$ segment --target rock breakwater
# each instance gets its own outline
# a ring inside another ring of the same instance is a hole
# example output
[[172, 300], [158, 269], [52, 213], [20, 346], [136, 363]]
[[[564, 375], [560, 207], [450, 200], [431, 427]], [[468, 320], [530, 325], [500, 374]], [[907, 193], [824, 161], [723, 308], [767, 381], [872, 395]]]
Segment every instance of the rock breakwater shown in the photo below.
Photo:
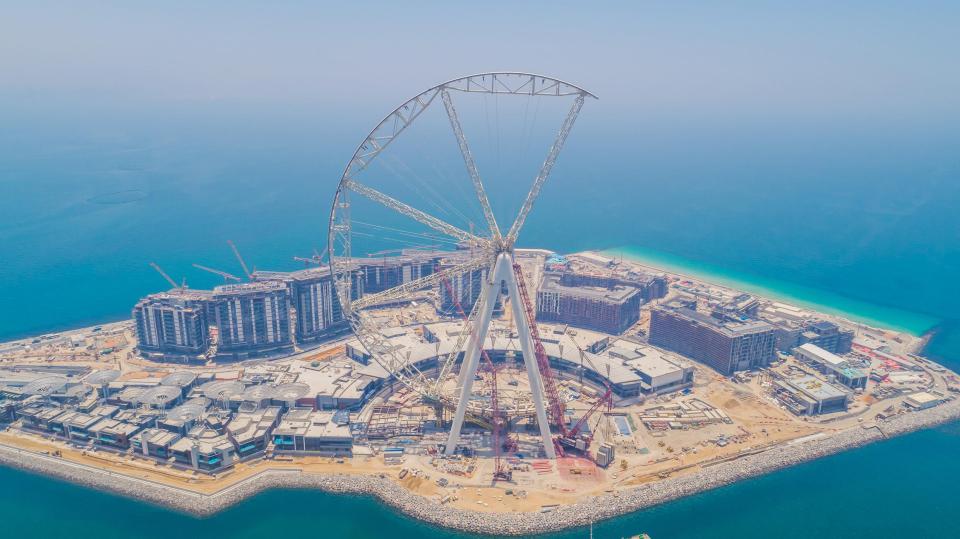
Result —
[[267, 470], [213, 494], [202, 494], [186, 489], [116, 473], [43, 454], [0, 445], [0, 464], [27, 470], [167, 507], [201, 517], [211, 515], [266, 489], [275, 488], [318, 489], [334, 493], [351, 493], [375, 496], [388, 505], [415, 518], [437, 525], [480, 534], [513, 535], [544, 533], [579, 526], [642, 509], [725, 485], [894, 436], [960, 419], [960, 401], [954, 400], [932, 409], [900, 415], [874, 426], [850, 429], [836, 434], [796, 441], [703, 468], [695, 473], [661, 480], [630, 489], [588, 498], [546, 513], [483, 513], [443, 505], [413, 493], [387, 478], [371, 475], [306, 473], [299, 470]]

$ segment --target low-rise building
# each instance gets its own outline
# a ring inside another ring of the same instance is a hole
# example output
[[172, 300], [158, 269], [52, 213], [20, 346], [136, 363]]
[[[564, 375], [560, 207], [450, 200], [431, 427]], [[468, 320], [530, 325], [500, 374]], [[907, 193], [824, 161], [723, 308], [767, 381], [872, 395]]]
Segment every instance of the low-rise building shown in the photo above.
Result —
[[181, 438], [170, 446], [170, 452], [178, 464], [189, 467], [196, 470], [210, 473], [231, 467], [235, 463], [236, 451], [234, 445], [228, 437], [210, 429], [199, 429], [186, 437]]
[[905, 399], [904, 404], [909, 407], [915, 410], [922, 410], [936, 406], [947, 400], [942, 394], [935, 392], [921, 391], [910, 395]]
[[66, 412], [57, 418], [56, 422], [62, 425], [66, 437], [70, 440], [77, 443], [88, 443], [93, 437], [92, 428], [104, 418], [79, 412], [70, 410]]
[[60, 435], [65, 435], [62, 423], [57, 422], [57, 418], [66, 413], [63, 409], [46, 405], [38, 404], [31, 404], [21, 408], [16, 411], [17, 418], [21, 420], [24, 427], [36, 430], [49, 432]]
[[846, 410], [853, 394], [845, 387], [834, 385], [810, 375], [805, 375], [794, 378], [774, 381], [774, 393], [778, 400], [792, 412], [798, 415], [815, 415], [842, 411]]
[[811, 343], [807, 343], [794, 349], [794, 356], [799, 360], [807, 363], [827, 375], [835, 377], [838, 382], [853, 389], [863, 389], [867, 387], [868, 373], [860, 369], [851, 366], [849, 361]]
[[131, 439], [141, 428], [137, 425], [132, 424], [112, 419], [104, 418], [89, 429], [90, 434], [96, 444], [124, 450], [131, 447]]
[[270, 407], [248, 412], [242, 412], [235, 415], [231, 421], [227, 424], [226, 431], [236, 447], [238, 457], [243, 458], [262, 452], [267, 449], [270, 435], [276, 426], [280, 418], [281, 408], [277, 407]]
[[9, 423], [15, 420], [15, 413], [16, 407], [14, 402], [6, 400], [0, 400], [0, 424]]
[[138, 452], [144, 456], [165, 460], [171, 457], [171, 449], [174, 443], [182, 437], [178, 434], [160, 429], [153, 428], [144, 430], [137, 436], [132, 439], [131, 444]]
[[647, 345], [622, 340], [618, 340], [604, 350], [602, 354], [621, 361], [641, 378], [641, 389], [643, 393], [660, 393], [674, 391], [690, 385], [693, 380], [694, 370], [693, 366], [675, 354]]
[[334, 421], [334, 414], [329, 412], [320, 412], [307, 409], [294, 409], [284, 415], [278, 427], [274, 431], [273, 438], [274, 450], [281, 451], [313, 453], [346, 456], [352, 454], [353, 439], [349, 424], [338, 423]]

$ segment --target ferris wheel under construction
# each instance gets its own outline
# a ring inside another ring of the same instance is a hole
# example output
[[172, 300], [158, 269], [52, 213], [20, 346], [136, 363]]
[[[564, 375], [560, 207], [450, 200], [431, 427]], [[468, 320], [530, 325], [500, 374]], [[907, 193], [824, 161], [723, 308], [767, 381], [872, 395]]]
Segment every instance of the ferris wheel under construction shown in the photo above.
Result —
[[[575, 424], [567, 424], [564, 404], [537, 328], [534, 305], [522, 270], [515, 259], [515, 245], [586, 101], [597, 97], [582, 88], [554, 78], [519, 72], [492, 72], [454, 79], [424, 90], [392, 111], [363, 139], [342, 174], [330, 212], [328, 236], [331, 270], [340, 308], [368, 354], [402, 384], [419, 394], [421, 398], [453, 412], [445, 450], [447, 456], [456, 452], [465, 422], [477, 417], [492, 430], [497, 459], [495, 478], [506, 474], [499, 461], [501, 447], [509, 445], [507, 429], [512, 414], [535, 418], [545, 455], [552, 459], [577, 443], [584, 422], [593, 409]], [[410, 363], [408, 355], [390, 345], [389, 334], [392, 321], [378, 315], [379, 307], [415, 304], [431, 289], [448, 300], [447, 317], [461, 324], [453, 347], [427, 366]], [[503, 147], [526, 152], [531, 134], [541, 128], [529, 126], [530, 121], [543, 121], [544, 109], [553, 110], [560, 127], [553, 123], [551, 143], [535, 171], [531, 169], [533, 180], [508, 229], [501, 228], [490, 199], [500, 199], [519, 182], [508, 181], [524, 173], [504, 169]], [[428, 251], [440, 245], [453, 247], [443, 263], [425, 267], [382, 289], [370, 289], [359, 274], [361, 244], [385, 247], [391, 237], [401, 249], [381, 249], [374, 253]], [[491, 321], [498, 315], [514, 322], [529, 385], [530, 399], [505, 399], [496, 378], [498, 367], [489, 355]], [[393, 155], [404, 152], [430, 151], [445, 144], [459, 153], [459, 172], [450, 173], [443, 160]], [[498, 189], [489, 192], [472, 140], [486, 141], [487, 161], [496, 172]], [[471, 131], [460, 111], [473, 99], [479, 100], [481, 127]], [[479, 372], [488, 375], [489, 398], [472, 398]], [[420, 123], [426, 123], [426, 143], [402, 145]], [[520, 122], [515, 141], [501, 131], [510, 119]], [[443, 121], [431, 125], [426, 117], [435, 110]], [[594, 408], [610, 403], [610, 390]], [[417, 166], [434, 174], [412, 171]], [[464, 276], [477, 276], [466, 284]]]

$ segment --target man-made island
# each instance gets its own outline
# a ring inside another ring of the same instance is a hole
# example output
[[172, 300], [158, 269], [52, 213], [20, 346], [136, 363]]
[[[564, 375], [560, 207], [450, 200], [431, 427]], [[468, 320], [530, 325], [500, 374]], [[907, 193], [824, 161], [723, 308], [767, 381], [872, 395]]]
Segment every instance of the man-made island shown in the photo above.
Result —
[[[473, 399], [506, 403], [506, 430], [492, 436], [491, 417], [470, 416], [455, 455], [444, 455], [452, 411], [404, 385], [352, 336], [339, 315], [327, 268], [313, 267], [296, 272], [260, 272], [252, 282], [227, 285], [208, 291], [178, 288], [140, 300], [131, 320], [0, 344], [0, 463], [66, 479], [200, 515], [210, 514], [266, 488], [297, 487], [372, 494], [411, 516], [444, 526], [482, 533], [525, 534], [582, 525], [960, 417], [960, 381], [954, 373], [922, 356], [922, 337], [869, 326], [593, 252], [562, 256], [543, 250], [517, 250], [526, 282], [535, 285], [538, 328], [558, 395], [564, 401], [566, 430], [577, 432], [555, 460], [546, 458], [534, 417], [529, 416], [529, 386], [509, 309], [496, 309], [487, 350], [496, 369], [478, 371]], [[459, 322], [441, 288], [424, 291], [419, 300], [376, 308], [392, 349], [425, 371], [460, 337]], [[397, 284], [424, 253], [369, 260], [363, 278]], [[450, 372], [445, 383], [456, 384], [458, 372]]]

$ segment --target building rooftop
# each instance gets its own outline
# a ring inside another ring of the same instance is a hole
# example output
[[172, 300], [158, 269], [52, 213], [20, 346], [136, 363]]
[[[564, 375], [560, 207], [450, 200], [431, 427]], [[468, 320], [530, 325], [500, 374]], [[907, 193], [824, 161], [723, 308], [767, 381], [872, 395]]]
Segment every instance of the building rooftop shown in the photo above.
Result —
[[623, 285], [617, 285], [610, 288], [586, 286], [567, 286], [561, 283], [562, 275], [555, 273], [545, 273], [538, 291], [545, 292], [559, 292], [569, 296], [573, 296], [618, 303], [625, 302], [633, 296], [639, 294], [640, 290], [636, 287]]
[[673, 312], [684, 318], [710, 327], [730, 337], [735, 337], [773, 330], [773, 326], [767, 322], [753, 319], [733, 320], [726, 318], [721, 319], [690, 308], [678, 302], [672, 302], [653, 308], [659, 310]]
[[821, 380], [811, 375], [806, 375], [795, 378], [789, 379], [786, 382], [791, 386], [809, 397], [818, 401], [822, 401], [837, 398], [844, 398], [849, 395], [849, 391], [840, 387]]
[[234, 295], [241, 295], [254, 293], [271, 292], [286, 292], [286, 284], [276, 281], [255, 281], [235, 284], [220, 285], [214, 288], [213, 292], [215, 296]]
[[128, 437], [136, 433], [141, 428], [137, 425], [135, 425], [113, 419], [104, 419], [89, 429], [93, 434], [105, 434], [115, 436], [121, 436]]
[[[642, 378], [639, 373], [643, 372], [653, 378], [670, 371], [675, 372], [691, 368], [691, 364], [677, 355], [646, 344], [642, 344], [620, 339], [614, 341], [610, 348], [603, 346], [604, 350], [594, 353], [589, 351], [596, 343], [611, 339], [605, 334], [585, 329], [563, 330], [564, 326], [538, 323], [542, 342], [547, 355], [575, 365], [581, 365], [580, 349], [584, 350], [587, 361], [583, 362], [584, 367], [618, 385], [641, 384]], [[429, 342], [415, 332], [412, 327], [399, 328], [391, 334], [390, 347], [381, 352], [392, 353], [402, 361], [416, 363], [452, 352], [462, 328], [461, 322], [438, 322], [424, 325], [426, 332], [434, 336], [438, 342]], [[491, 349], [521, 353], [519, 340], [511, 328], [499, 320], [491, 322], [489, 335], [493, 337]], [[376, 361], [371, 361], [364, 369], [357, 372], [368, 376], [385, 377], [389, 375]], [[351, 340], [347, 346], [365, 353], [364, 349], [357, 340]]]
[[819, 361], [837, 368], [841, 368], [847, 366], [847, 361], [843, 358], [816, 345], [812, 343], [807, 343], [797, 347], [801, 350], [807, 353], [815, 358]]
[[154, 445], [165, 447], [169, 446], [181, 438], [181, 436], [175, 433], [166, 430], [153, 428], [154, 429], [147, 429], [142, 432], [142, 438], [148, 443]]
[[352, 439], [350, 426], [346, 424], [338, 424], [333, 421], [333, 412], [319, 412], [308, 409], [294, 409], [284, 415], [279, 425], [274, 431], [274, 436], [301, 436], [313, 438], [329, 438]]
[[267, 435], [276, 423], [281, 411], [280, 407], [268, 407], [252, 412], [238, 414], [231, 420], [227, 426], [227, 430], [234, 438], [239, 445], [251, 440], [261, 438]]

